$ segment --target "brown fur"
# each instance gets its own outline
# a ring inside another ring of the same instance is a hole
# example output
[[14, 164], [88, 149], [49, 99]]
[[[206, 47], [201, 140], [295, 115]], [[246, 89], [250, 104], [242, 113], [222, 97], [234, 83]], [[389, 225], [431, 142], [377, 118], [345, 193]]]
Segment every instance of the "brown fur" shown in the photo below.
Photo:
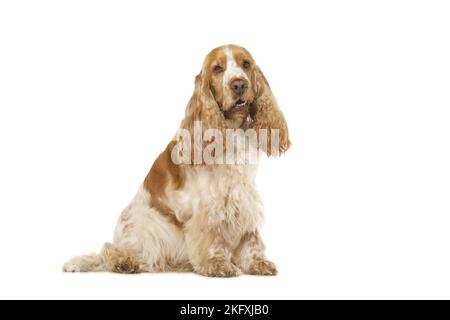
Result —
[[[281, 111], [271, 90], [268, 82], [260, 69], [256, 67], [253, 78], [257, 89], [255, 99], [251, 106], [250, 114], [253, 120], [253, 121], [249, 126], [254, 129], [268, 129], [268, 146], [270, 146], [271, 142], [270, 138], [272, 129], [278, 129], [280, 136], [279, 153], [283, 153], [288, 150], [291, 144], [289, 137], [289, 133], [286, 121]], [[274, 154], [270, 148], [264, 150], [269, 156]]]
[[160, 212], [168, 218], [168, 220], [180, 228], [183, 226], [183, 223], [177, 219], [175, 213], [168, 207], [164, 204], [166, 199], [166, 192], [167, 188], [171, 188], [173, 190], [177, 190], [183, 186], [185, 182], [185, 175], [183, 166], [177, 165], [174, 164], [171, 159], [171, 153], [175, 143], [171, 142], [155, 161], [150, 171], [144, 181], [144, 187], [151, 195], [151, 206], [156, 208]]

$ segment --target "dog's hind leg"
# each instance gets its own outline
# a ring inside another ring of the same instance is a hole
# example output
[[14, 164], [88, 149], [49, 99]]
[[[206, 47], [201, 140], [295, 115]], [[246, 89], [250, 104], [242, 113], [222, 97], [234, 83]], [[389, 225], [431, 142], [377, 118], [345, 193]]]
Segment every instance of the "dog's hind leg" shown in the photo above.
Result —
[[103, 248], [101, 254], [105, 262], [106, 271], [117, 273], [130, 274], [145, 272], [147, 268], [140, 257], [135, 250], [129, 249], [119, 248], [114, 245], [110, 243], [106, 243]]

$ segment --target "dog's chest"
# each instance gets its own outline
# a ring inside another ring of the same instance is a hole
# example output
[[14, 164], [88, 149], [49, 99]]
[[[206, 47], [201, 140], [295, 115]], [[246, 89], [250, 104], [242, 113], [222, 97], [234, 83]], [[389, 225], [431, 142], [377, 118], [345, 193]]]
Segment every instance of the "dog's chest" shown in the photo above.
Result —
[[255, 188], [254, 181], [256, 170], [256, 165], [221, 165], [219, 166], [207, 166], [190, 169], [188, 173], [185, 185], [173, 194], [174, 198], [173, 208], [176, 213], [178, 218], [182, 221], [188, 221], [193, 215], [198, 214], [204, 215], [214, 224], [226, 225], [232, 228], [238, 227], [244, 230], [254, 229], [259, 225], [262, 219], [262, 207], [261, 202]]

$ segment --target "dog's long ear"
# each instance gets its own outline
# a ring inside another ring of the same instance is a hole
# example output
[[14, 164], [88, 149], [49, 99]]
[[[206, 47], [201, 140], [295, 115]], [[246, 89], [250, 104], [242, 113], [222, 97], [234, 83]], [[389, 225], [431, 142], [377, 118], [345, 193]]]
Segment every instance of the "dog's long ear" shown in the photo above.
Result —
[[[193, 159], [194, 164], [203, 164], [204, 158], [200, 156], [196, 156], [195, 150], [203, 150], [210, 141], [209, 139], [204, 140], [203, 137], [206, 130], [211, 129], [222, 129], [226, 128], [224, 115], [220, 110], [211, 90], [210, 83], [207, 76], [203, 70], [195, 78], [195, 87], [192, 96], [187, 105], [184, 119], [182, 121], [181, 128], [189, 130], [190, 138], [192, 145], [190, 148], [191, 152], [189, 159]], [[186, 155], [179, 155], [180, 157], [184, 157]]]
[[195, 89], [186, 109], [185, 119], [183, 120], [181, 128], [192, 129], [195, 121], [200, 121], [204, 130], [210, 128], [223, 128], [225, 119], [222, 112], [220, 112], [219, 106], [215, 100], [211, 90], [209, 81], [205, 71], [201, 71], [195, 78]]
[[[259, 139], [260, 146], [266, 145], [265, 143], [261, 144], [261, 139], [267, 139], [267, 148], [262, 147], [263, 151], [267, 153], [268, 156], [279, 154], [285, 152], [290, 146], [288, 127], [284, 116], [279, 108], [268, 82], [260, 69], [256, 65], [252, 78], [252, 83], [255, 94], [255, 98], [250, 108], [250, 115], [253, 121], [251, 125], [253, 129], [257, 130]], [[273, 148], [278, 141], [275, 141], [276, 133], [274, 130], [278, 130], [279, 135], [278, 146], [274, 151]], [[266, 136], [261, 135], [259, 131], [267, 132]], [[261, 129], [266, 129], [267, 131], [259, 130]]]

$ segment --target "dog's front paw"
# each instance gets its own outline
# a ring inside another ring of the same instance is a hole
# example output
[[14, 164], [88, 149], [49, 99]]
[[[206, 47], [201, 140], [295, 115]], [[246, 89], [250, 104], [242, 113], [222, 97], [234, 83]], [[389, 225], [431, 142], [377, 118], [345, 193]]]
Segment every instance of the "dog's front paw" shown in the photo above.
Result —
[[254, 261], [253, 261], [251, 265], [250, 266], [249, 271], [248, 273], [252, 275], [262, 275], [273, 276], [277, 274], [278, 272], [276, 267], [275, 264], [267, 260], [263, 259], [258, 259]]
[[127, 274], [134, 274], [139, 273], [139, 267], [138, 265], [132, 258], [128, 257], [122, 257], [124, 258], [119, 258], [114, 264], [112, 271], [116, 273]]
[[213, 259], [215, 260], [210, 261], [204, 265], [195, 268], [195, 272], [201, 275], [209, 277], [235, 277], [241, 274], [240, 269], [230, 262], [225, 260]]

